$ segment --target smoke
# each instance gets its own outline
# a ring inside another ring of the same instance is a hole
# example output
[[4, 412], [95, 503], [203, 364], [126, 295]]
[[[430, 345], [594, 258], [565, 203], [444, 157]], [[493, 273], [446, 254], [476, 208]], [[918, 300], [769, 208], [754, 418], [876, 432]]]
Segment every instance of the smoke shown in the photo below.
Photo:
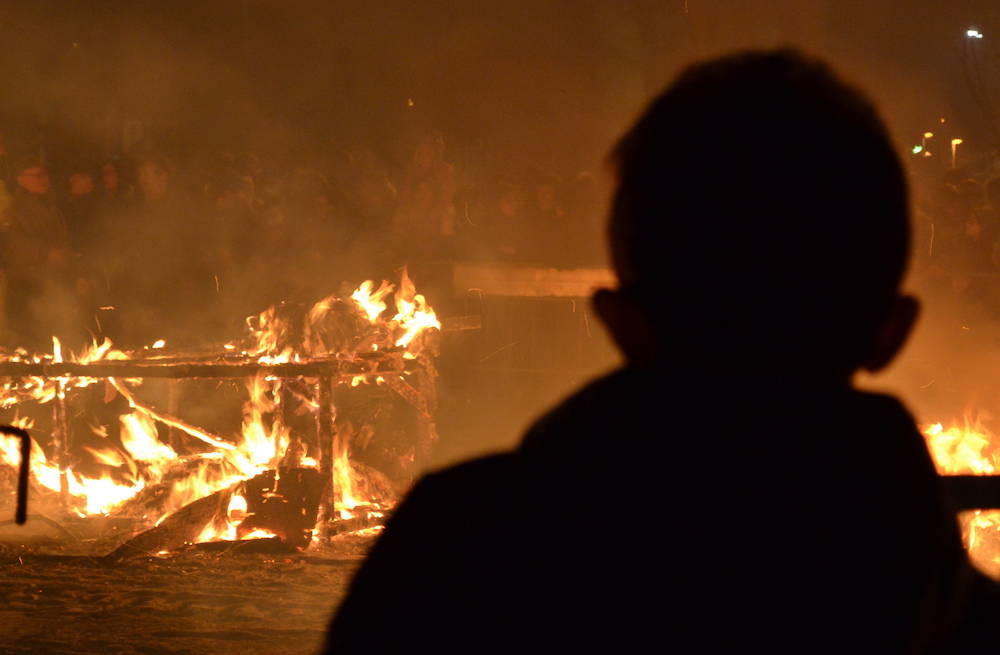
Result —
[[[572, 266], [604, 263], [601, 223], [611, 182], [603, 160], [610, 146], [651, 97], [687, 63], [736, 48], [791, 45], [825, 57], [875, 98], [904, 152], [941, 117], [975, 149], [978, 114], [963, 81], [960, 37], [975, 15], [976, 2], [824, 0], [646, 1], [567, 0], [529, 3], [448, 0], [430, 3], [401, 0], [349, 3], [242, 0], [191, 1], [113, 0], [99, 3], [41, 0], [0, 6], [6, 42], [0, 57], [0, 129], [11, 155], [43, 153], [59, 175], [82, 155], [94, 161], [125, 152], [134, 159], [163, 154], [171, 163], [171, 185], [189, 200], [174, 216], [174, 231], [196, 245], [222, 221], [216, 204], [234, 199], [253, 206], [252, 261], [235, 278], [212, 270], [184, 295], [209, 299], [227, 329], [268, 303], [285, 299], [306, 302], [368, 277], [390, 277], [396, 268], [421, 257]], [[438, 251], [413, 253], [414, 239], [392, 238], [391, 232], [419, 146], [432, 134], [441, 134], [444, 161], [453, 166], [454, 208], [452, 246]], [[919, 391], [944, 367], [958, 372], [951, 379], [986, 376], [978, 344], [967, 353], [954, 351], [952, 335], [934, 329], [938, 317], [952, 314], [946, 294], [927, 288], [923, 328], [888, 380], [923, 400]], [[447, 276], [417, 269], [417, 282], [448, 315]], [[556, 239], [532, 213], [550, 186], [556, 197]], [[534, 395], [533, 412], [567, 391], [561, 377]], [[113, 269], [133, 226], [118, 223], [126, 238], [100, 253]], [[513, 219], [498, 218], [502, 206], [521, 204]], [[612, 362], [611, 357], [574, 378], [573, 384]], [[499, 426], [496, 433], [517, 434], [515, 426]], [[174, 317], [167, 320], [180, 332], [185, 324]], [[976, 395], [964, 387], [956, 396]]]

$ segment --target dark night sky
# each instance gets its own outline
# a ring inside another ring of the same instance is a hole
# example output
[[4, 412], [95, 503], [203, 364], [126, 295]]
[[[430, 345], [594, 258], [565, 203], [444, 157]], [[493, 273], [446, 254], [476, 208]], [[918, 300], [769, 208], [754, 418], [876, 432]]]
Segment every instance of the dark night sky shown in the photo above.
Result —
[[472, 0], [337, 2], [282, 2], [271, 0], [146, 1], [14, 0], [0, 8], [7, 37], [1, 62], [7, 78], [0, 93], [0, 110], [27, 141], [25, 125], [41, 120], [102, 145], [128, 118], [141, 119], [160, 141], [176, 149], [244, 142], [255, 147], [369, 139], [385, 150], [406, 149], [414, 134], [435, 126], [468, 148], [482, 147], [503, 161], [522, 157], [554, 165], [578, 162], [592, 166], [646, 99], [688, 60], [740, 46], [792, 44], [827, 56], [878, 99], [901, 141], [909, 141], [944, 114], [965, 137], [986, 142], [989, 136], [963, 81], [964, 28], [975, 23], [989, 36], [975, 46], [989, 49], [990, 8], [982, 0], [573, 0], [526, 2]]

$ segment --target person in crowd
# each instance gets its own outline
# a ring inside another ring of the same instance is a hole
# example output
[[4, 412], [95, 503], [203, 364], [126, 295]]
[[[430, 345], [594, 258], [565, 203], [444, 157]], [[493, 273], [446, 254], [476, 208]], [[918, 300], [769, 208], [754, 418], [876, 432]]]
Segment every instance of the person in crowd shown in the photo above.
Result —
[[3, 260], [7, 270], [9, 289], [6, 301], [7, 324], [11, 331], [10, 340], [13, 345], [36, 346], [48, 344], [54, 334], [68, 341], [76, 341], [76, 330], [82, 327], [70, 235], [65, 217], [56, 202], [47, 166], [39, 157], [25, 157], [12, 166], [16, 187], [12, 200], [4, 218]]
[[567, 213], [561, 202], [560, 193], [562, 186], [562, 180], [560, 176], [550, 173], [538, 173], [530, 183], [529, 211], [533, 218], [549, 223], [557, 223], [566, 217]]
[[574, 247], [572, 254], [577, 263], [584, 265], [595, 265], [604, 261], [604, 253], [595, 245], [600, 244], [601, 225], [602, 193], [597, 177], [589, 171], [581, 171], [571, 180], [567, 193], [567, 213], [574, 226], [573, 233], [577, 235], [573, 242]]
[[477, 220], [479, 224], [478, 238], [487, 246], [484, 250], [487, 256], [500, 258], [506, 260], [517, 260], [526, 249], [526, 232], [528, 228], [524, 211], [524, 195], [521, 187], [509, 178], [500, 178], [487, 193], [486, 200]]
[[83, 162], [78, 162], [68, 168], [66, 176], [67, 186], [61, 209], [66, 217], [70, 244], [75, 253], [88, 254], [92, 251], [91, 242], [97, 235], [97, 226], [100, 210], [100, 198], [96, 190], [95, 175], [89, 166]]
[[347, 243], [350, 230], [334, 205], [329, 182], [323, 174], [310, 166], [297, 165], [284, 181], [283, 211], [290, 220], [285, 238], [290, 250], [285, 255], [290, 275], [286, 280], [298, 288], [311, 287], [311, 281], [325, 278], [326, 268], [332, 258], [330, 254]]
[[892, 397], [854, 390], [851, 381], [856, 370], [879, 371], [902, 349], [918, 311], [918, 302], [899, 290], [909, 254], [908, 197], [904, 172], [888, 133], [871, 102], [817, 60], [783, 50], [736, 53], [689, 67], [657, 98], [612, 150], [617, 177], [608, 232], [618, 288], [597, 291], [593, 305], [626, 359], [622, 368], [587, 385], [535, 423], [517, 449], [454, 466], [420, 480], [395, 512], [358, 573], [329, 630], [326, 653], [397, 652], [412, 649], [415, 639], [435, 652], [643, 652], [651, 649], [722, 653], [963, 653], [991, 647], [997, 586], [973, 570], [962, 547], [955, 511], [945, 496], [923, 439], [906, 409]]
[[526, 256], [534, 262], [551, 266], [565, 266], [575, 263], [575, 256], [582, 233], [574, 218], [568, 214], [563, 202], [563, 179], [555, 174], [538, 171], [529, 177], [526, 214], [530, 229], [525, 250]]
[[455, 173], [453, 165], [445, 160], [445, 141], [441, 132], [432, 132], [420, 140], [403, 176], [399, 189], [398, 203], [392, 221], [392, 229], [397, 252], [403, 258], [425, 258], [439, 255], [444, 249], [444, 242], [455, 232]]
[[360, 146], [349, 150], [345, 153], [346, 165], [340, 180], [341, 190], [340, 195], [343, 199], [348, 218], [353, 221], [358, 231], [366, 230], [385, 235], [396, 207], [397, 190], [376, 154], [370, 147]]
[[[109, 303], [117, 308], [113, 325], [123, 342], [132, 345], [148, 343], [158, 338], [193, 339], [210, 317], [205, 308], [211, 306], [217, 286], [207, 261], [205, 244], [211, 231], [184, 193], [177, 189], [172, 177], [172, 165], [163, 155], [151, 154], [138, 159], [136, 165], [136, 200], [114, 220], [107, 224], [101, 240], [103, 251], [101, 259], [109, 289]], [[157, 303], [150, 303], [149, 298], [157, 298]]]
[[101, 187], [99, 195], [102, 213], [116, 213], [124, 210], [131, 199], [133, 191], [127, 180], [126, 173], [127, 167], [122, 159], [115, 157], [104, 160], [101, 166]]
[[[205, 211], [212, 219], [205, 229], [212, 232], [206, 235], [206, 257], [214, 278], [218, 279], [219, 291], [226, 306], [224, 311], [228, 317], [238, 321], [259, 308], [255, 303], [254, 289], [258, 284], [255, 273], [260, 269], [266, 268], [262, 257], [265, 253], [262, 226], [255, 210], [255, 188], [253, 180], [249, 176], [228, 172], [220, 175], [208, 185], [207, 192], [209, 204]], [[266, 275], [266, 271], [260, 270], [261, 275]]]

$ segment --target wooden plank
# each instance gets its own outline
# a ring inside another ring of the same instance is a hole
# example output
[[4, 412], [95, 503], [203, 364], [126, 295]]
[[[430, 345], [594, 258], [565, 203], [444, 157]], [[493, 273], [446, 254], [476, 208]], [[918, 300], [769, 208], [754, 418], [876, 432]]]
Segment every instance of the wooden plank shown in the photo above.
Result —
[[950, 499], [959, 510], [983, 509], [1000, 509], [1000, 476], [974, 475], [948, 475], [940, 477]]
[[601, 268], [559, 269], [527, 266], [463, 262], [454, 264], [453, 281], [456, 293], [475, 290], [489, 295], [523, 297], [589, 298], [597, 288], [609, 288], [617, 286], [616, 278], [610, 269]]
[[233, 491], [242, 481], [228, 488], [223, 489], [192, 502], [168, 517], [158, 525], [133, 537], [105, 557], [106, 560], [119, 561], [135, 557], [154, 555], [159, 552], [173, 550], [196, 539], [208, 523], [218, 516], [225, 515]]
[[400, 353], [386, 352], [385, 357], [360, 357], [353, 359], [330, 359], [274, 364], [265, 364], [254, 362], [228, 363], [153, 362], [138, 360], [127, 360], [89, 363], [15, 362], [0, 362], [0, 377], [33, 377], [56, 378], [60, 377], [123, 378], [238, 378], [251, 377], [259, 373], [277, 377], [341, 377], [359, 375], [371, 375], [402, 372], [412, 360], [403, 360]]

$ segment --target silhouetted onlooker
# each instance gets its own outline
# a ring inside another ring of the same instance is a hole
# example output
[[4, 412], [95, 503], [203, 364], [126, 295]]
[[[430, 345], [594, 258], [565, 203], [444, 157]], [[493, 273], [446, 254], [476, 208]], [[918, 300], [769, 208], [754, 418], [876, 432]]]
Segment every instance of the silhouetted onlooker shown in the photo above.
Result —
[[397, 206], [392, 221], [392, 231], [398, 256], [404, 258], [421, 258], [437, 256], [441, 251], [444, 240], [455, 233], [455, 195], [456, 191], [454, 166], [445, 159], [445, 143], [443, 135], [434, 131], [421, 139], [416, 147], [412, 158], [404, 173], [399, 189]]
[[12, 165], [16, 188], [4, 220], [6, 228], [3, 247], [3, 257], [8, 273], [9, 289], [5, 310], [12, 333], [9, 337], [12, 345], [36, 347], [49, 345], [51, 336], [60, 336], [65, 340], [68, 334], [75, 334], [81, 326], [69, 234], [65, 217], [56, 203], [47, 166], [39, 158], [27, 157]]
[[206, 309], [215, 299], [215, 282], [207, 261], [206, 245], [213, 230], [186, 195], [179, 190], [169, 161], [161, 155], [148, 155], [139, 159], [136, 166], [136, 201], [105, 225], [101, 260], [108, 282], [108, 300], [116, 312], [105, 321], [113, 340], [130, 345], [142, 345], [162, 337], [169, 340], [196, 339], [211, 315]]
[[78, 253], [91, 253], [93, 240], [98, 237], [97, 232], [100, 207], [100, 198], [96, 190], [95, 173], [84, 163], [78, 163], [66, 170], [66, 192], [62, 205], [67, 222], [69, 238], [72, 249]]
[[871, 103], [816, 61], [785, 50], [731, 55], [689, 68], [651, 106], [613, 151], [618, 180], [608, 232], [620, 288], [597, 292], [594, 305], [627, 359], [623, 368], [585, 387], [536, 423], [516, 451], [475, 460], [424, 478], [398, 508], [358, 574], [332, 625], [326, 652], [498, 652], [905, 653], [958, 652], [975, 634], [970, 589], [990, 587], [972, 572], [922, 437], [904, 407], [893, 398], [853, 390], [850, 379], [858, 368], [877, 372], [900, 350], [916, 315], [917, 301], [898, 292], [908, 255], [908, 200], [904, 176], [890, 139]]
[[133, 190], [127, 179], [125, 162], [118, 158], [109, 158], [101, 166], [101, 184], [99, 196], [102, 214], [113, 214], [125, 210], [132, 197]]

